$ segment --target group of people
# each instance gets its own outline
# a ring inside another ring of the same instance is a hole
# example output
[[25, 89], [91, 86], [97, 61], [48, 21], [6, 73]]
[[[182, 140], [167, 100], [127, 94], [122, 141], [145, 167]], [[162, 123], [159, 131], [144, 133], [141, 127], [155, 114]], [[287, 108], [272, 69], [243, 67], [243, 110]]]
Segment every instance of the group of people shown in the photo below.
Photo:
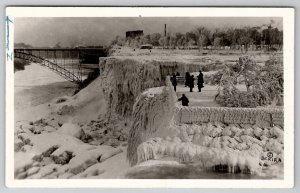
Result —
[[[185, 87], [189, 87], [190, 88], [190, 92], [193, 92], [195, 77], [194, 79], [194, 75], [190, 75], [190, 73], [188, 72], [186, 72], [185, 79]], [[201, 92], [201, 90], [204, 86], [203, 85], [204, 81], [203, 77], [203, 73], [200, 71], [199, 70], [199, 75], [197, 76], [197, 80], [198, 92]]]
[[[189, 87], [190, 88], [190, 92], [193, 92], [194, 84], [195, 80], [194, 75], [190, 75], [190, 73], [188, 72], [186, 72], [185, 79], [185, 87]], [[199, 74], [197, 77], [197, 80], [198, 92], [201, 92], [201, 89], [204, 87], [203, 82], [204, 84], [203, 74], [200, 69]], [[182, 97], [177, 100], [180, 101], [181, 101], [183, 106], [188, 106], [189, 101], [185, 94], [182, 94]], [[175, 76], [180, 75], [178, 73], [175, 75], [174, 73], [171, 80], [172, 80], [172, 84], [174, 88], [175, 92], [176, 92], [177, 81], [177, 77]]]
[[[189, 87], [190, 88], [190, 92], [193, 92], [194, 84], [195, 80], [194, 75], [190, 75], [190, 73], [188, 72], [186, 72], [185, 79], [185, 87]], [[204, 84], [203, 74], [200, 70], [199, 72], [199, 76], [198, 74], [197, 78], [198, 92], [201, 92], [201, 89], [204, 87], [203, 82]], [[175, 75], [174, 73], [172, 76], [172, 84], [174, 88], [175, 92], [176, 91], [177, 81], [177, 77], [175, 76], [180, 75], [178, 73]]]

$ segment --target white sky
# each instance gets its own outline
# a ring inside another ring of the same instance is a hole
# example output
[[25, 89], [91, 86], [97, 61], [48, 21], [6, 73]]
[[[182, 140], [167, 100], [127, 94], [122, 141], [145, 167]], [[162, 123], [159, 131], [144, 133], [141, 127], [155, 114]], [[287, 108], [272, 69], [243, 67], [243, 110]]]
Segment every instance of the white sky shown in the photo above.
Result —
[[282, 29], [282, 18], [273, 18], [265, 17], [261, 18], [255, 17], [240, 18], [234, 17], [229, 18], [221, 17], [218, 18], [214, 17], [196, 17], [184, 18], [180, 17], [158, 18], [145, 18], [141, 17], [131, 18], [104, 18], [99, 17], [97, 18], [15, 18], [15, 34], [14, 38], [16, 43], [21, 43], [21, 42], [35, 46], [53, 46], [60, 41], [61, 46], [80, 45], [102, 45], [110, 43], [117, 35], [124, 37], [126, 31], [139, 29], [144, 30], [144, 34], [154, 33], [156, 32], [163, 33], [164, 28], [164, 24], [167, 24], [167, 32], [173, 33], [190, 31], [194, 29], [198, 26], [204, 26], [212, 30], [217, 28], [251, 26], [258, 26], [267, 25], [272, 22], [272, 26]]

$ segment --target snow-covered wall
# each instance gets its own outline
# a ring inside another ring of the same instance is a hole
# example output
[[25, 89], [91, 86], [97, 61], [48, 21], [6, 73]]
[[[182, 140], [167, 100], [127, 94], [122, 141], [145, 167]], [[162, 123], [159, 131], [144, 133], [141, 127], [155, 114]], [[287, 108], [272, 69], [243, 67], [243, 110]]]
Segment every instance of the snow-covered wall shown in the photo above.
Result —
[[181, 107], [176, 117], [177, 121], [180, 123], [186, 123], [190, 124], [195, 123], [203, 123], [214, 122], [216, 121], [228, 124], [248, 124], [255, 125], [263, 127], [277, 125], [283, 127], [284, 121], [283, 110], [278, 108], [236, 108], [214, 107]]

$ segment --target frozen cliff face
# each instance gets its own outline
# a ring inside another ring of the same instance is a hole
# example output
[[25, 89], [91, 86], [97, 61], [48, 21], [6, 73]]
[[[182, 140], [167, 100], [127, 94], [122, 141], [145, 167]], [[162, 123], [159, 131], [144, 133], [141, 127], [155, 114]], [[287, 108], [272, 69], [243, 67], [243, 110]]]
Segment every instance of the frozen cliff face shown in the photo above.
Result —
[[116, 113], [122, 116], [130, 116], [132, 112], [134, 103], [137, 96], [141, 93], [148, 88], [162, 86], [164, 82], [162, 80], [160, 74], [160, 70], [158, 65], [154, 65], [150, 62], [145, 62], [141, 63], [134, 60], [121, 60], [111, 58], [100, 63], [100, 72], [102, 79], [102, 87], [103, 93], [109, 107], [108, 112], [108, 116], [114, 113]]
[[170, 125], [172, 117], [172, 108], [169, 102], [168, 87], [156, 87], [145, 90], [137, 99], [135, 105], [134, 103], [132, 118], [133, 116], [133, 124], [131, 129], [129, 133], [128, 147], [127, 156], [129, 160], [132, 165], [136, 164], [138, 160], [137, 155], [137, 147], [143, 142], [152, 137], [157, 136], [172, 135], [172, 131], [168, 132], [168, 128]]

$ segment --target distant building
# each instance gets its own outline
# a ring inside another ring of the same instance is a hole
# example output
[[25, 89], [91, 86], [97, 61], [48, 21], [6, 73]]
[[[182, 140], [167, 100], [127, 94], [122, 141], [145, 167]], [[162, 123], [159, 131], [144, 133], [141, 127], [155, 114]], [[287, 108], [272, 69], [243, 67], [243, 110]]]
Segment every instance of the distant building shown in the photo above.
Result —
[[127, 31], [126, 34], [126, 39], [130, 38], [134, 38], [139, 36], [143, 36], [143, 30], [136, 30], [134, 31]]

